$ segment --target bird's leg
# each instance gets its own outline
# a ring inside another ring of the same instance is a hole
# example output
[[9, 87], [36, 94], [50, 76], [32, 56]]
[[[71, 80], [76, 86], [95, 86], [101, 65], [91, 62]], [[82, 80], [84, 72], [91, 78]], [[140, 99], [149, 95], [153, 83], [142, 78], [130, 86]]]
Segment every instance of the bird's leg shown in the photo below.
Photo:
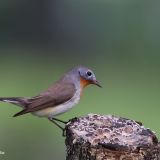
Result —
[[50, 121], [56, 125], [56, 126], [62, 130], [62, 136], [65, 136], [65, 131], [66, 129], [61, 126], [57, 123], [55, 121], [53, 118], [48, 118], [49, 120]]
[[51, 119], [62, 123], [67, 124], [68, 122], [55, 118], [52, 117]]

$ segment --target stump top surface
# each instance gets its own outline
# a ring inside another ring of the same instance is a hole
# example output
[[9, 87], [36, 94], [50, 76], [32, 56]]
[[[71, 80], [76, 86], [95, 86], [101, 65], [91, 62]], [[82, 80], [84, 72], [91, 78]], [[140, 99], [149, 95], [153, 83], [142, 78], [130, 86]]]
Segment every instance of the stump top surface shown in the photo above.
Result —
[[73, 143], [81, 142], [82, 140], [89, 143], [94, 146], [101, 144], [107, 147], [115, 147], [121, 149], [133, 150], [138, 148], [139, 147], [143, 146], [144, 147], [149, 147], [153, 145], [158, 144], [158, 141], [154, 133], [149, 129], [145, 128], [139, 123], [133, 120], [123, 118], [114, 116], [112, 115], [107, 115], [87, 114], [89, 115], [83, 117], [72, 120], [67, 124], [67, 128], [69, 129], [71, 133], [74, 138]]

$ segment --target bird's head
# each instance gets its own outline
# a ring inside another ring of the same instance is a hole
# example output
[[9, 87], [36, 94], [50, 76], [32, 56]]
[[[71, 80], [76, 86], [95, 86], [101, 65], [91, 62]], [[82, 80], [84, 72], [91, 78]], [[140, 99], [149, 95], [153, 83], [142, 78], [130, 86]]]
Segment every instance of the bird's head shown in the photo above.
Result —
[[102, 87], [99, 82], [98, 82], [94, 73], [92, 70], [85, 67], [80, 66], [80, 67], [77, 68], [78, 73], [80, 77], [80, 81], [81, 85], [83, 88], [90, 84], [93, 84], [99, 86], [97, 87]]

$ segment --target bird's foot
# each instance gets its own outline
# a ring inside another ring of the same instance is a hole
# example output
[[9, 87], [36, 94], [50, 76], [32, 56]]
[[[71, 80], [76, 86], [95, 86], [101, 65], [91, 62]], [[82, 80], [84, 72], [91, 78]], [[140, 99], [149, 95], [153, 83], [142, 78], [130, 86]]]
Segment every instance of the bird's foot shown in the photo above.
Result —
[[65, 137], [66, 137], [66, 128], [63, 128], [62, 132], [62, 136]]
[[66, 123], [70, 122], [74, 122], [78, 121], [78, 117], [73, 117], [75, 118], [69, 119], [70, 120]]

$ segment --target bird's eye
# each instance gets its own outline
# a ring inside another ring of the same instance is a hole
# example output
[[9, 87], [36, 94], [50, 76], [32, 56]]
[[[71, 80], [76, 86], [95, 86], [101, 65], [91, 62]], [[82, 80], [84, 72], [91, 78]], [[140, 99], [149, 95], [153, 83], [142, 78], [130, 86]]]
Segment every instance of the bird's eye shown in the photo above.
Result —
[[90, 76], [93, 74], [89, 71], [87, 71], [87, 75]]

